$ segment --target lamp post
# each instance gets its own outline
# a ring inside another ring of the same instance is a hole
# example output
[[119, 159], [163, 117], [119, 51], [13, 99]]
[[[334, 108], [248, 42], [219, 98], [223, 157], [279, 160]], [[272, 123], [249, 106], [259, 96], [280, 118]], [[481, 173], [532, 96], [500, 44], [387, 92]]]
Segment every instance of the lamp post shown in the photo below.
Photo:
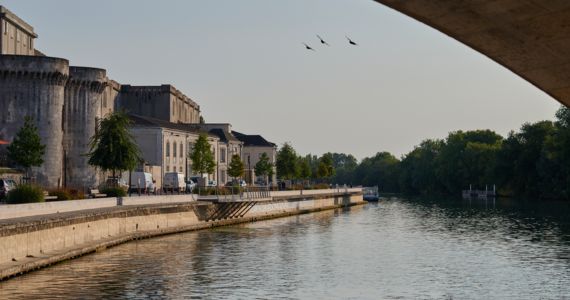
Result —
[[185, 144], [186, 152], [184, 153], [185, 157], [185, 181], [187, 182], [189, 181], [188, 170], [188, 156], [189, 152], [188, 145], [188, 134], [186, 134], [185, 139]]
[[251, 165], [250, 156], [248, 153], [248, 171], [249, 183], [251, 186], [252, 182], [252, 174]]

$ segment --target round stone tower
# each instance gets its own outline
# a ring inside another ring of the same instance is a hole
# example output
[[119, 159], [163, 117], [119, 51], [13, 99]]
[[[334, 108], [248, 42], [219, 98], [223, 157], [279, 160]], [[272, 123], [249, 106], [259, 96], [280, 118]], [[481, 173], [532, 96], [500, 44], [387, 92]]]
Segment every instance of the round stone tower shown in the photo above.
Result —
[[105, 70], [101, 69], [82, 67], [69, 67], [69, 79], [65, 89], [64, 122], [64, 146], [65, 150], [64, 159], [65, 186], [84, 190], [92, 187], [96, 187], [99, 183], [99, 176], [95, 169], [88, 164], [88, 158], [86, 155], [90, 150], [90, 142], [96, 130], [98, 120], [103, 117], [102, 106], [103, 92], [107, 82]]
[[42, 143], [46, 145], [44, 163], [39, 167], [34, 167], [32, 171], [37, 183], [45, 187], [57, 187], [62, 185], [63, 177], [62, 163], [63, 159], [63, 141], [62, 114], [64, 102], [65, 85], [69, 74], [69, 62], [65, 59], [37, 56], [0, 55], [0, 139], [11, 141], [24, 123], [24, 117], [29, 116], [33, 118], [38, 128]]

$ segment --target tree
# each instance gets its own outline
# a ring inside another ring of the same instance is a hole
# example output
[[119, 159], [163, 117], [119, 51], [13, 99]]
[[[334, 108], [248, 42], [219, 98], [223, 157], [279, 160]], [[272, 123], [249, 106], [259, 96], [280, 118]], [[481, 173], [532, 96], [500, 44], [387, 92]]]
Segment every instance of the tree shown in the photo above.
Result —
[[243, 176], [244, 170], [244, 165], [239, 155], [235, 154], [233, 154], [228, 169], [228, 173], [231, 177], [238, 178]]
[[289, 143], [285, 143], [279, 150], [277, 154], [277, 159], [276, 164], [278, 177], [284, 179], [288, 180], [293, 179], [298, 176], [297, 154], [293, 148]]
[[204, 118], [202, 117], [204, 116], [200, 116], [199, 119], [199, 123], [201, 124], [205, 124], [206, 123]]
[[310, 155], [306, 156], [308, 157], [299, 157], [298, 160], [299, 177], [306, 180], [311, 178], [312, 174], [310, 162]]
[[190, 157], [192, 161], [192, 167], [195, 172], [201, 174], [210, 174], [214, 172], [216, 164], [211, 148], [210, 144], [208, 142], [206, 134], [202, 133], [197, 140], [191, 153], [190, 152]]
[[331, 179], [333, 183], [346, 184], [351, 184], [354, 180], [353, 175], [355, 170], [358, 165], [357, 159], [353, 155], [349, 154], [339, 153], [332, 153], [333, 161], [333, 166], [335, 170], [335, 174], [334, 174], [332, 179]]
[[31, 117], [27, 116], [24, 120], [24, 125], [17, 133], [12, 143], [7, 148], [8, 154], [8, 158], [24, 168], [25, 168], [28, 177], [30, 168], [34, 166], [40, 166], [44, 162], [43, 158], [46, 146], [41, 143], [41, 139], [39, 135], [38, 130]]
[[363, 159], [360, 165], [355, 169], [355, 178], [358, 183], [368, 186], [379, 186], [382, 191], [391, 192], [399, 192], [399, 173], [400, 161], [390, 153], [386, 152], [380, 152], [372, 157]]
[[133, 136], [130, 134], [129, 129], [132, 123], [128, 116], [123, 112], [118, 111], [111, 114], [98, 122], [95, 135], [91, 138], [90, 151], [87, 155], [89, 157], [88, 164], [105, 171], [112, 171], [112, 175], [115, 180], [117, 172], [128, 170], [132, 171], [142, 160], [139, 148], [135, 142]]
[[272, 176], [273, 169], [273, 165], [270, 161], [269, 157], [265, 152], [263, 153], [262, 153], [259, 160], [256, 164], [254, 168], [255, 170], [255, 174], [260, 176], [264, 176], [265, 180], [266, 183], [270, 182], [269, 181], [267, 177], [271, 174]]
[[330, 153], [325, 153], [319, 160], [319, 162], [317, 172], [318, 177], [322, 178], [326, 180], [334, 175], [335, 171], [333, 164], [333, 155]]

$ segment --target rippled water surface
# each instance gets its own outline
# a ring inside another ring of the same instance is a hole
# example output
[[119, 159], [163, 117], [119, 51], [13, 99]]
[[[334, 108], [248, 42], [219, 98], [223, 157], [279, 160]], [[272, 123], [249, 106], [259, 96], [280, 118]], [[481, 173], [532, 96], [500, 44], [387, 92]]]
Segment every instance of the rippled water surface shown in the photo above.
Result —
[[454, 299], [570, 299], [570, 211], [567, 204], [523, 204], [512, 201], [483, 202], [479, 201], [460, 201], [394, 200], [364, 206], [273, 220], [237, 226], [174, 235], [129, 243], [0, 283], [0, 299], [98, 299], [103, 298], [140, 299]]

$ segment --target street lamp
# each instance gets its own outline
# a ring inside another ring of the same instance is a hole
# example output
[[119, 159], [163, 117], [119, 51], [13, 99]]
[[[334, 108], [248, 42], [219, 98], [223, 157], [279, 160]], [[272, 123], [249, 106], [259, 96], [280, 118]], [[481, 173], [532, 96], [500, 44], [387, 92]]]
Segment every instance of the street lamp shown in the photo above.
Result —
[[188, 156], [189, 152], [188, 141], [188, 134], [186, 134], [185, 139], [185, 144], [186, 152], [184, 153], [185, 157], [185, 172], [186, 182], [190, 181], [189, 180], [188, 171]]

